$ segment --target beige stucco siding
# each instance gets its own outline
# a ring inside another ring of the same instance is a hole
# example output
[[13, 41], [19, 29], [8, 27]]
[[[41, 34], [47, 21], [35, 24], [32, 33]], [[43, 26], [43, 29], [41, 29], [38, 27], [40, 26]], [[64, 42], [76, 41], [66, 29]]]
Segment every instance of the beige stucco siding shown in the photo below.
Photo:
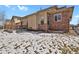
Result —
[[[37, 20], [38, 30], [47, 30], [47, 12], [46, 11], [42, 11], [42, 12], [37, 13]], [[41, 21], [44, 21], [44, 24], [41, 24]]]
[[44, 20], [44, 23], [47, 23], [47, 15], [46, 11], [41, 12], [37, 13], [37, 17], [36, 15], [38, 23], [39, 24], [41, 24], [41, 20]]
[[32, 16], [28, 16], [27, 20], [28, 18], [28, 29], [30, 29], [37, 30], [37, 26], [36, 19], [36, 15], [30, 15]]
[[27, 25], [27, 18], [23, 19], [22, 20], [22, 25]]
[[28, 19], [26, 18], [24, 18], [20, 21], [22, 21], [22, 24], [23, 28], [27, 29], [28, 25]]

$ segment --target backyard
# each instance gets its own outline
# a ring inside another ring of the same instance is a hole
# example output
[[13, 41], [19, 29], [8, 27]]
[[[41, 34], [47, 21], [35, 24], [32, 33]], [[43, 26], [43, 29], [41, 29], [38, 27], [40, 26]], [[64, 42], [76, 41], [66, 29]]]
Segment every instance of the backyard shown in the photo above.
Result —
[[39, 32], [35, 31], [37, 32], [31, 31], [27, 31], [19, 33], [14, 33], [16, 32], [11, 33], [0, 31], [0, 54], [78, 54], [79, 52], [79, 36], [77, 35], [73, 36], [75, 35], [64, 34], [60, 33], [62, 34], [58, 33], [47, 33]]

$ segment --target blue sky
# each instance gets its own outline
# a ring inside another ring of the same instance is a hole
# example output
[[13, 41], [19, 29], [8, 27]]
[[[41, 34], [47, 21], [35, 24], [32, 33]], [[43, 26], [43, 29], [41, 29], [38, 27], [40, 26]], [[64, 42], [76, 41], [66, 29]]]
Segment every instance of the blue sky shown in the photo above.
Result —
[[[10, 19], [11, 19], [12, 16], [23, 16], [28, 15], [41, 9], [44, 9], [50, 7], [52, 5], [0, 5], [0, 11], [5, 13], [5, 18]], [[75, 7], [74, 10], [72, 19], [73, 20], [69, 23], [74, 24], [76, 25], [78, 23], [79, 17], [79, 5], [75, 5], [77, 6], [73, 6]], [[62, 5], [63, 6], [58, 6], [60, 7], [64, 6]], [[68, 5], [68, 7], [69, 7], [69, 6]]]

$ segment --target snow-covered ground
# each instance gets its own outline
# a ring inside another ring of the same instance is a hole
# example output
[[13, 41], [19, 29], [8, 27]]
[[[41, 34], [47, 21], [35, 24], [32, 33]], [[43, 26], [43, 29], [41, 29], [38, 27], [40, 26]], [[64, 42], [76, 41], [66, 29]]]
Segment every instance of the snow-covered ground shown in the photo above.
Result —
[[15, 33], [0, 32], [0, 54], [57, 54], [61, 53], [59, 54], [68, 53], [73, 53], [71, 54], [75, 53], [79, 53], [79, 36], [75, 36], [66, 34], [52, 33], [43, 33], [29, 32], [16, 33], [14, 32]]

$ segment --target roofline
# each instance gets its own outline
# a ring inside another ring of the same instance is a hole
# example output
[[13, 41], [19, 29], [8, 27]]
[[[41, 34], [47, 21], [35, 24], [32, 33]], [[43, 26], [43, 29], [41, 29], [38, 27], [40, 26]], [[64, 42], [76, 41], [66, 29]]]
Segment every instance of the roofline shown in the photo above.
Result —
[[[18, 16], [12, 16], [12, 17], [11, 21], [14, 17], [19, 18], [25, 18], [29, 16], [34, 15], [40, 12], [45, 11], [52, 8], [61, 9], [66, 8], [66, 6], [58, 8], [56, 4], [55, 6], [52, 6], [42, 10], [37, 11], [33, 13], [22, 17]], [[67, 8], [73, 8], [74, 10], [74, 6], [72, 6], [70, 7]], [[73, 11], [72, 10], [72, 12], [73, 12]]]
[[27, 17], [35, 14], [40, 12], [45, 11], [51, 8], [57, 8], [56, 4], [55, 6], [52, 6], [42, 10], [37, 11], [31, 14], [25, 16], [23, 17]]
[[[65, 6], [58, 8], [56, 4], [55, 6], [52, 6], [42, 10], [40, 10], [29, 15], [24, 16], [24, 17], [28, 17], [29, 16], [34, 15], [40, 12], [45, 11], [52, 8], [61, 9], [66, 8], [66, 6]], [[70, 6], [72, 7], [69, 7], [66, 9], [70, 8], [74, 8], [74, 6]]]

